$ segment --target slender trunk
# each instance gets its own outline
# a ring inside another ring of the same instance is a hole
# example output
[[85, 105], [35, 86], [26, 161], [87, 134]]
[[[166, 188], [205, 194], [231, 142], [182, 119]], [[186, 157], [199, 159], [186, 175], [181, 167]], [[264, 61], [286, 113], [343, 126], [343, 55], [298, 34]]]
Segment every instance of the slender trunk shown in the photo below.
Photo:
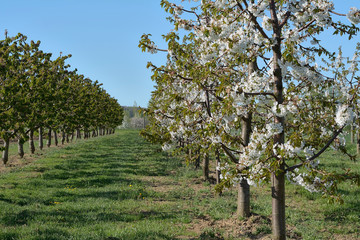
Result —
[[23, 146], [25, 141], [24, 140], [22, 137], [19, 137], [18, 142], [18, 153], [21, 159], [22, 158], [24, 157], [24, 148]]
[[51, 146], [52, 132], [51, 134], [52, 130], [51, 127], [49, 127], [48, 132], [47, 147], [50, 147]]
[[71, 134], [71, 138], [70, 139], [72, 143], [74, 139], [74, 132], [72, 130]]
[[[237, 215], [245, 218], [250, 216], [250, 187], [246, 178], [242, 178], [239, 185], [238, 186], [238, 190], [237, 211]], [[242, 136], [243, 144], [245, 147], [249, 144], [251, 131], [251, 127], [252, 115], [251, 113], [247, 113], [247, 116], [242, 119]]]
[[[285, 159], [276, 159], [273, 161], [278, 161], [279, 169], [274, 169], [271, 174], [272, 182], [272, 231], [274, 240], [282, 240], [286, 239], [285, 214]], [[276, 11], [275, 0], [270, 0], [270, 10], [273, 27], [275, 42], [272, 48], [273, 54], [273, 66], [274, 88], [274, 92], [275, 98], [278, 104], [283, 104], [283, 86], [282, 71], [279, 63], [281, 60], [281, 28], [278, 20]], [[284, 143], [285, 137], [284, 130], [274, 136], [274, 145], [278, 144], [280, 145]], [[275, 124], [281, 125], [284, 129], [285, 123], [285, 118], [283, 117], [275, 116]]]
[[33, 138], [34, 135], [34, 131], [32, 130], [30, 130], [29, 135], [29, 147], [32, 155], [33, 154], [35, 153], [35, 146]]
[[69, 136], [70, 135], [66, 133], [65, 136], [66, 134], [66, 142], [69, 143], [70, 141]]
[[41, 126], [39, 129], [39, 149], [42, 150], [43, 148], [43, 129]]
[[203, 176], [205, 181], [208, 181], [209, 179], [209, 157], [208, 153], [205, 153], [203, 167]]
[[4, 140], [4, 148], [2, 158], [3, 163], [6, 165], [8, 161], [9, 157], [8, 159], [9, 155], [9, 148], [10, 140], [11, 139], [7, 138], [5, 139]]
[[285, 216], [285, 174], [284, 170], [285, 168], [283, 163], [281, 167], [282, 168], [281, 172], [276, 173], [272, 173], [271, 177], [272, 179], [272, 219], [273, 239], [281, 240], [286, 239]]
[[200, 167], [201, 158], [200, 157], [200, 152], [201, 151], [197, 150], [197, 156], [195, 160], [195, 169], [199, 169]]
[[96, 137], [99, 136], [99, 132], [97, 127], [96, 130]]
[[54, 136], [54, 142], [55, 146], [58, 146], [58, 139], [56, 130], [53, 130]]
[[351, 123], [351, 133], [350, 131], [351, 137], [351, 143], [353, 144], [355, 142], [354, 125], [355, 124]]
[[81, 139], [81, 134], [80, 129], [76, 129], [76, 139]]
[[220, 153], [218, 149], [217, 149], [215, 153], [216, 155], [216, 184], [219, 184], [221, 179], [220, 178], [221, 172], [219, 168], [220, 166]]
[[62, 145], [64, 145], [66, 137], [65, 135], [66, 135], [64, 130], [62, 130], [62, 137], [61, 141]]
[[[246, 218], [250, 216], [250, 187], [246, 178], [243, 178], [240, 182], [238, 186], [238, 190], [237, 211], [237, 215], [241, 217]], [[243, 143], [244, 148], [245, 147], [249, 145], [252, 128], [251, 130], [252, 118], [252, 113], [248, 112], [244, 118], [243, 116], [242, 123], [242, 131], [241, 136]], [[256, 59], [249, 63], [248, 72], [249, 76], [258, 69], [257, 63]]]

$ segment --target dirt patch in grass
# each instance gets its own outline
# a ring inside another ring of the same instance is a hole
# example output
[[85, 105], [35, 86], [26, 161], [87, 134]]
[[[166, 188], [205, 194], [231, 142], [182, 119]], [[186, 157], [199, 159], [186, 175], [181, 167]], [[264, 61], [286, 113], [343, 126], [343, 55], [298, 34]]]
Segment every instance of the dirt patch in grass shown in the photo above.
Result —
[[50, 150], [59, 149], [63, 148], [67, 146], [72, 143], [65, 143], [64, 145], [52, 146], [50, 148], [46, 147], [41, 151], [42, 150], [36, 150], [38, 151], [34, 153], [36, 154], [25, 154], [23, 158], [20, 158], [17, 154], [15, 155], [10, 155], [9, 158], [8, 162], [5, 166], [1, 160], [0, 163], [0, 174], [2, 174], [10, 172], [16, 169], [18, 169], [30, 164], [34, 162], [38, 159], [45, 153]]
[[39, 157], [36, 155], [27, 155], [22, 158], [21, 158], [17, 156], [10, 156], [7, 165], [6, 165], [2, 163], [0, 165], [0, 174], [9, 172], [15, 169], [20, 168], [29, 164], [35, 161]]
[[[188, 239], [222, 239], [231, 238], [248, 239], [252, 239], [271, 240], [271, 218], [254, 214], [245, 220], [238, 219], [237, 217], [232, 217], [228, 219], [217, 220], [213, 220], [208, 216], [204, 216], [197, 218], [191, 223], [187, 225], [187, 231], [192, 232], [201, 237], [197, 238], [193, 238], [189, 237]], [[287, 226], [287, 239], [292, 239], [297, 240], [302, 239], [300, 235], [296, 233], [296, 229], [289, 226]]]

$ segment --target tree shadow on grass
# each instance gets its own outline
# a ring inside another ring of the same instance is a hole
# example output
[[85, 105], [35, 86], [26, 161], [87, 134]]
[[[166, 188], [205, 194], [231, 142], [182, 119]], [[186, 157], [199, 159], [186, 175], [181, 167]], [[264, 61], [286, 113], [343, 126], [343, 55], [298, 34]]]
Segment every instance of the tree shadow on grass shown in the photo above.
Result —
[[174, 221], [183, 215], [183, 211], [170, 211], [172, 212], [151, 210], [147, 211], [130, 211], [130, 210], [122, 212], [104, 212], [104, 209], [91, 207], [93, 208], [75, 209], [69, 209], [55, 208], [51, 211], [33, 210], [25, 210], [9, 213], [5, 216], [2, 217], [1, 221], [4, 226], [22, 226], [31, 224], [31, 222], [35, 220], [46, 221], [46, 223], [51, 225], [54, 224], [64, 227], [79, 226], [87, 226], [97, 224], [111, 224], [124, 222], [129, 223], [133, 222], [136, 223], [143, 220], [170, 221]]
[[[341, 223], [348, 222], [349, 224], [353, 224], [355, 220], [359, 226], [360, 224], [360, 199], [359, 199], [352, 201], [348, 201], [341, 205], [334, 206], [324, 212], [325, 220], [326, 221], [343, 222]], [[352, 218], [357, 218], [357, 222], [355, 219]]]
[[[80, 228], [93, 225], [120, 223], [136, 223], [143, 220], [166, 221], [175, 221], [184, 216], [184, 211], [171, 209], [163, 211], [151, 210], [122, 210], [116, 209], [112, 212], [97, 205], [89, 206], [89, 202], [96, 199], [105, 199], [114, 201], [135, 200], [142, 201], [140, 197], [146, 197], [152, 195], [153, 191], [145, 189], [147, 182], [140, 181], [136, 176], [167, 176], [176, 162], [170, 162], [168, 156], [151, 149], [143, 141], [134, 141], [130, 140], [118, 141], [115, 145], [113, 141], [107, 140], [98, 146], [91, 146], [91, 142], [85, 142], [78, 145], [62, 149], [61, 163], [51, 167], [45, 167], [29, 168], [29, 171], [41, 171], [41, 176], [26, 180], [22, 186], [17, 186], [14, 192], [10, 189], [0, 197], [0, 201], [6, 205], [6, 214], [0, 215], [2, 225], [12, 227], [24, 226], [45, 223], [44, 227], [33, 235], [37, 239], [69, 239], [72, 235], [66, 231], [66, 227], [73, 227]], [[140, 230], [133, 234], [127, 233], [119, 239], [174, 239], [173, 237], [161, 232]], [[0, 235], [0, 239], [16, 239], [17, 235], [10, 233]], [[71, 189], [64, 189], [67, 185], [81, 190], [72, 192]], [[74, 206], [64, 203], [71, 203], [88, 202], [84, 205], [74, 204]], [[50, 155], [49, 161], [59, 157]], [[62, 201], [58, 206], [54, 201]], [[131, 184], [137, 187], [127, 188]]]

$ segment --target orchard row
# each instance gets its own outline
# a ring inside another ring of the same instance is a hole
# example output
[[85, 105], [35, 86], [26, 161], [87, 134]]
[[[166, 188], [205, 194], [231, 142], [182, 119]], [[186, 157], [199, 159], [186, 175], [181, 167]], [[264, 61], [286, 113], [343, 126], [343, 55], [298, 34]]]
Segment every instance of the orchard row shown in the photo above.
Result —
[[51, 131], [55, 134], [57, 141], [57, 132], [62, 133], [62, 141], [65, 141], [67, 135], [72, 135], [77, 130], [77, 137], [82, 130], [88, 137], [91, 131], [94, 137], [97, 133], [112, 132], [116, 126], [121, 124], [123, 117], [123, 110], [116, 100], [107, 93], [97, 81], [94, 82], [82, 75], [77, 73], [77, 70], [70, 70], [70, 65], [66, 64], [66, 60], [72, 55], [62, 56], [52, 59], [52, 53], [46, 53], [39, 49], [40, 42], [28, 42], [26, 36], [19, 34], [14, 37], [7, 37], [0, 42], [0, 138], [4, 143], [2, 160], [5, 165], [8, 161], [8, 152], [10, 140], [18, 140], [20, 157], [24, 154], [22, 146], [26, 140], [30, 140], [31, 152], [36, 151], [33, 143], [34, 131], [40, 138], [40, 148], [42, 148], [42, 139], [44, 128], [48, 129], [48, 133], [51, 140]]

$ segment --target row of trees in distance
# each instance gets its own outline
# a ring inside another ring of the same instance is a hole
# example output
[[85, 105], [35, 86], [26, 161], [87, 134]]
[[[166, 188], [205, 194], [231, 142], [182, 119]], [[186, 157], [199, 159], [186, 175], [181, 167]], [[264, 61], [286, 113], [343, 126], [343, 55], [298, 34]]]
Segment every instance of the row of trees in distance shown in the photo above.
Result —
[[20, 157], [24, 156], [23, 145], [28, 138], [32, 154], [35, 150], [34, 141], [34, 132], [39, 136], [39, 148], [43, 147], [44, 128], [48, 129], [48, 147], [51, 143], [51, 137], [53, 132], [57, 145], [57, 133], [61, 133], [63, 142], [76, 131], [79, 138], [82, 131], [86, 137], [112, 132], [118, 126], [122, 123], [123, 115], [123, 110], [119, 103], [106, 92], [98, 81], [94, 82], [82, 75], [77, 73], [77, 70], [70, 70], [70, 65], [66, 64], [66, 60], [72, 55], [60, 56], [53, 60], [51, 53], [47, 53], [40, 50], [40, 42], [28, 41], [26, 36], [19, 34], [13, 38], [6, 35], [6, 39], [0, 41], [0, 138], [4, 143], [2, 160], [5, 165], [8, 161], [9, 144], [11, 140], [18, 140]]

